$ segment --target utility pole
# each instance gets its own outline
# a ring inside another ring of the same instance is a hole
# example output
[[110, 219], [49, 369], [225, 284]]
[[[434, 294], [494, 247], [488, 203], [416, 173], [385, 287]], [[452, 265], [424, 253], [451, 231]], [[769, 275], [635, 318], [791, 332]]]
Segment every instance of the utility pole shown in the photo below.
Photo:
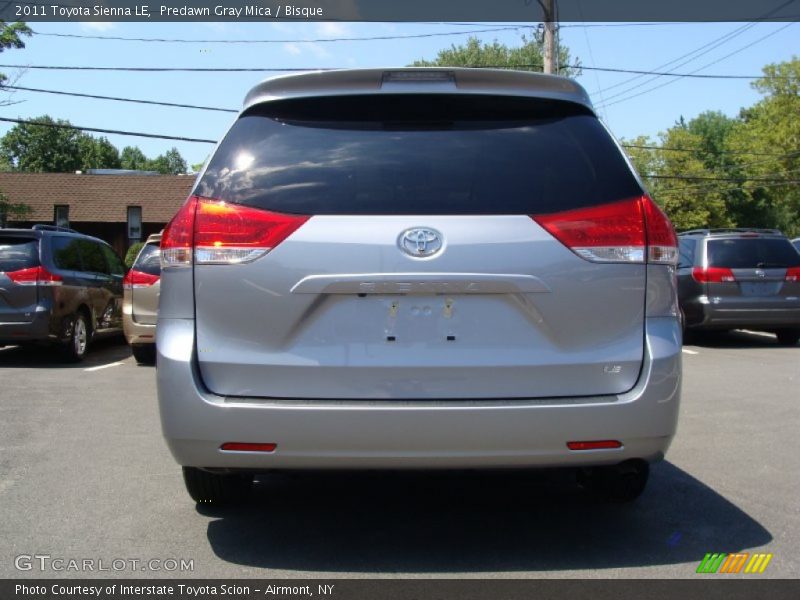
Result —
[[555, 32], [556, 26], [554, 14], [554, 0], [539, 0], [539, 4], [542, 6], [544, 14], [544, 25], [543, 72], [546, 74], [552, 74], [556, 72], [556, 55]]

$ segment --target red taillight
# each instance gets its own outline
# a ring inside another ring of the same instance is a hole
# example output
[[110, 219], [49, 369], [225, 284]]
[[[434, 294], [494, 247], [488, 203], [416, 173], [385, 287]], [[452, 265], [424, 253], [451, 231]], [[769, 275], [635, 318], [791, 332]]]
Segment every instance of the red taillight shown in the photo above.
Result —
[[278, 445], [274, 443], [254, 443], [232, 442], [228, 442], [221, 445], [220, 449], [226, 451], [266, 452], [273, 452]]
[[191, 266], [192, 260], [195, 213], [198, 200], [196, 196], [190, 196], [165, 228], [160, 243], [162, 268]]
[[42, 285], [53, 286], [62, 285], [63, 281], [63, 277], [51, 273], [41, 266], [39, 266], [6, 273], [6, 276], [14, 283], [18, 285]]
[[790, 282], [796, 282], [800, 281], [800, 267], [791, 267], [787, 269], [785, 277], [785, 281]]
[[722, 267], [695, 267], [692, 271], [692, 276], [698, 283], [720, 283], [735, 282], [736, 279], [731, 269]]
[[608, 449], [613, 449], [620, 448], [624, 445], [620, 441], [614, 440], [603, 440], [599, 441], [577, 441], [567, 442], [567, 447], [571, 450], [585, 450]]
[[643, 196], [642, 201], [645, 217], [648, 254], [647, 262], [659, 264], [677, 264], [679, 255], [677, 236], [669, 219], [660, 207], [648, 196]]
[[668, 218], [648, 196], [636, 198], [585, 208], [544, 215], [534, 215], [533, 219], [563, 244], [585, 259], [596, 262], [631, 262], [638, 263], [649, 262], [675, 265], [677, 258], [677, 239]]
[[125, 289], [142, 288], [151, 286], [159, 281], [160, 277], [158, 275], [154, 275], [136, 270], [130, 269], [123, 279], [123, 285]]
[[233, 264], [251, 262], [274, 248], [306, 222], [311, 217], [300, 215], [287, 215], [235, 204], [192, 196], [165, 229], [161, 242], [162, 262], [163, 267], [186, 265], [192, 264], [192, 253], [197, 264]]

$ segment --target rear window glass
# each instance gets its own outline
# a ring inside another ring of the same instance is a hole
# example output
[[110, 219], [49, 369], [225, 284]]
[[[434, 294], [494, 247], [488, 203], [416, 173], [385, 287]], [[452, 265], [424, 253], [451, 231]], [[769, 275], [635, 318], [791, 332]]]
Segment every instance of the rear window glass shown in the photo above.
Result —
[[161, 268], [160, 265], [160, 247], [156, 244], [146, 244], [140, 252], [132, 268], [138, 271], [153, 275], [160, 275]]
[[787, 239], [775, 239], [754, 238], [750, 239], [737, 239], [711, 240], [707, 241], [708, 266], [714, 266], [732, 268], [773, 268], [800, 266], [800, 256]]
[[285, 213], [312, 214], [538, 214], [578, 208], [632, 197], [643, 193], [619, 150], [597, 119], [580, 106], [560, 102], [498, 97], [385, 96], [336, 98], [280, 102], [249, 111], [236, 122], [216, 152], [195, 191], [198, 195]]
[[10, 272], [35, 267], [39, 265], [38, 247], [38, 241], [34, 239], [18, 238], [0, 238], [0, 272]]

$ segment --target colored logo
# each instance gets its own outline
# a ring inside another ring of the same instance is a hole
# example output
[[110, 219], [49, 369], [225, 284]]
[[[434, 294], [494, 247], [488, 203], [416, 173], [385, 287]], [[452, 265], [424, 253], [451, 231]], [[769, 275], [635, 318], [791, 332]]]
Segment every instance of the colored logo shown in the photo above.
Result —
[[752, 574], [758, 574], [763, 573], [774, 555], [770, 553], [745, 553], [707, 553], [697, 568], [696, 572], [706, 574], [710, 573], [729, 574], [737, 574], [741, 573]]

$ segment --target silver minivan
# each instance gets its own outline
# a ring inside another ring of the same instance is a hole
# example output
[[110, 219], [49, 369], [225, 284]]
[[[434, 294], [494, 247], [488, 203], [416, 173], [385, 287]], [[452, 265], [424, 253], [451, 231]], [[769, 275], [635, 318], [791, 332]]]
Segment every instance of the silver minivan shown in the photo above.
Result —
[[670, 222], [647, 194], [623, 152], [598, 119], [584, 90], [570, 79], [522, 72], [435, 68], [320, 72], [269, 79], [249, 91], [242, 111], [200, 175], [188, 200], [165, 230], [161, 241], [162, 279], [157, 331], [158, 391], [163, 432], [195, 502], [225, 503], [238, 499], [252, 486], [254, 474], [288, 469], [572, 468], [586, 487], [609, 499], [633, 500], [645, 489], [650, 463], [663, 458], [676, 430], [681, 381], [681, 332], [676, 293], [677, 240]]

